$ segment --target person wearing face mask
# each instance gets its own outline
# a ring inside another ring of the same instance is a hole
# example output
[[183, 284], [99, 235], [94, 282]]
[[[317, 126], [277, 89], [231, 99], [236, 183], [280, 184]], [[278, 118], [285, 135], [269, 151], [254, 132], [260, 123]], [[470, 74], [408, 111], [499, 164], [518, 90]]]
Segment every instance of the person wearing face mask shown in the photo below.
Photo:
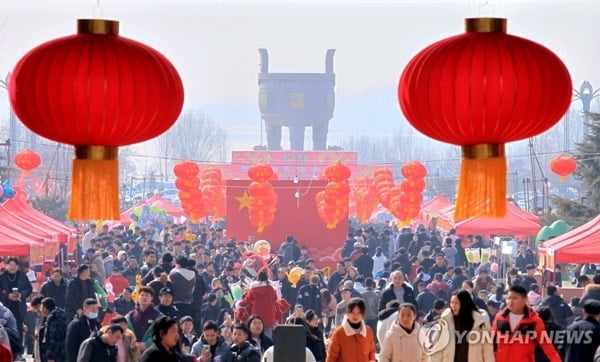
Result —
[[70, 323], [67, 330], [66, 340], [67, 360], [69, 362], [76, 362], [80, 346], [91, 334], [96, 332], [100, 329], [101, 324], [98, 318], [99, 305], [97, 299], [88, 298], [83, 303], [83, 309]]

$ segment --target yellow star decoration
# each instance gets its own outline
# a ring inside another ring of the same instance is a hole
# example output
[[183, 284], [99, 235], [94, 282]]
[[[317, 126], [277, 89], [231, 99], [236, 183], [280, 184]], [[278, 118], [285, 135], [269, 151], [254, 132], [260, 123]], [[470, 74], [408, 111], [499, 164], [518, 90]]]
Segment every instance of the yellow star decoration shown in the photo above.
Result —
[[239, 202], [239, 207], [238, 211], [249, 207], [249, 196], [247, 190], [244, 190], [243, 194], [240, 196], [234, 198]]

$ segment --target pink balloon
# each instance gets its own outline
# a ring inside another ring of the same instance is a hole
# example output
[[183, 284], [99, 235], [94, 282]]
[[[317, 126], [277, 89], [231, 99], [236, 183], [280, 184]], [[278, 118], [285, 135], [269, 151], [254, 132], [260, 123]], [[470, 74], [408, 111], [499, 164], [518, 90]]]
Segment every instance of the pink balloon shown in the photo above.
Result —
[[490, 268], [491, 272], [496, 273], [497, 273], [499, 269], [499, 265], [496, 263], [492, 263]]

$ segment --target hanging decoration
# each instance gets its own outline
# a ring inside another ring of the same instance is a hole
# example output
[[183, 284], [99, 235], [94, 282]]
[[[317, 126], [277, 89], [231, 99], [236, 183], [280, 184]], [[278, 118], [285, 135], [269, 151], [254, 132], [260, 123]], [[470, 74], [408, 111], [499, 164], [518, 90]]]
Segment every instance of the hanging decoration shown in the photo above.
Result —
[[402, 225], [407, 225], [418, 216], [423, 198], [422, 192], [425, 190], [425, 179], [427, 172], [425, 166], [415, 160], [401, 165], [401, 174], [405, 177], [400, 184], [392, 188], [387, 195], [390, 206], [390, 210], [395, 217], [399, 220]]
[[41, 162], [41, 158], [38, 153], [34, 151], [26, 149], [21, 151], [15, 155], [14, 160], [15, 165], [23, 171], [23, 176], [26, 177], [30, 175], [30, 172], [40, 166]]
[[577, 167], [577, 163], [572, 157], [565, 155], [560, 155], [551, 160], [550, 167], [551, 171], [556, 174], [560, 177], [560, 183], [566, 183], [566, 177], [570, 175], [575, 171]]
[[248, 172], [248, 176], [253, 182], [248, 186], [249, 202], [248, 210], [249, 220], [253, 225], [257, 226], [257, 232], [263, 232], [265, 227], [273, 223], [275, 215], [275, 208], [277, 203], [278, 197], [269, 181], [273, 175], [273, 171], [270, 165], [265, 163], [256, 163], [249, 167]]
[[421, 132], [434, 139], [462, 146], [462, 160], [455, 214], [456, 221], [475, 216], [500, 217], [505, 216], [506, 194], [506, 164], [504, 148], [505, 143], [535, 136], [551, 127], [558, 122], [571, 103], [572, 85], [568, 70], [559, 58], [548, 49], [532, 41], [506, 33], [506, 19], [494, 18], [466, 18], [466, 33], [441, 40], [429, 46], [416, 55], [405, 68], [399, 82], [398, 95], [401, 108], [408, 121]]
[[5, 201], [8, 199], [13, 198], [16, 194], [15, 190], [11, 181], [9, 180], [4, 180], [0, 186], [0, 203]]
[[319, 192], [316, 196], [317, 211], [320, 218], [326, 225], [330, 229], [335, 228], [341, 220], [348, 217], [348, 211], [350, 188], [348, 180], [350, 178], [351, 172], [349, 167], [340, 162], [337, 162], [327, 167], [325, 174], [329, 181], [324, 190]]
[[102, 219], [119, 220], [119, 196], [118, 147], [144, 141], [157, 136], [169, 129], [179, 116], [183, 103], [183, 85], [175, 68], [162, 54], [147, 45], [119, 36], [119, 22], [99, 19], [79, 19], [77, 34], [56, 39], [40, 45], [21, 58], [12, 72], [8, 87], [11, 104], [18, 118], [32, 131], [46, 138], [75, 146], [75, 157], [73, 163], [71, 197], [68, 218], [78, 220]]
[[388, 167], [383, 167], [374, 171], [374, 182], [378, 195], [379, 201], [382, 205], [388, 209], [390, 209], [389, 199], [386, 195], [394, 185], [394, 178], [392, 169]]
[[202, 170], [202, 192], [208, 212], [213, 214], [217, 220], [221, 220], [224, 216], [225, 204], [226, 204], [225, 185], [225, 181], [223, 178], [221, 170], [216, 167], [210, 167]]
[[182, 161], [174, 165], [173, 170], [176, 177], [175, 184], [176, 188], [179, 190], [178, 194], [182, 208], [189, 217], [192, 223], [198, 223], [200, 219], [208, 214], [206, 203], [201, 190], [201, 183], [198, 177], [200, 170], [199, 166], [195, 163], [190, 161]]
[[129, 227], [129, 229], [134, 230], [138, 226], [143, 229], [147, 226], [153, 226], [156, 230], [161, 231], [167, 222], [174, 222], [173, 217], [169, 215], [165, 209], [161, 209], [159, 206], [155, 205], [144, 204], [139, 206], [134, 207], [132, 213], [130, 214], [130, 218], [132, 222]]
[[362, 223], [367, 223], [379, 202], [378, 192], [376, 187], [372, 178], [366, 177], [358, 180], [352, 189], [351, 194], [351, 200], [354, 205], [355, 215]]

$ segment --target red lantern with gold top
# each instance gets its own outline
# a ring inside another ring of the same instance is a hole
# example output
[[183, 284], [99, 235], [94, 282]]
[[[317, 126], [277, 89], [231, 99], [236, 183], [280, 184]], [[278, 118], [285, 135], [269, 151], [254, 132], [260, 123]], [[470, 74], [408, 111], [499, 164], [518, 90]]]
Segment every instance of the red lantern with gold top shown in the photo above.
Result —
[[492, 18], [466, 19], [466, 33], [441, 40], [429, 46], [416, 55], [405, 68], [399, 82], [398, 95], [401, 108], [408, 121], [421, 132], [434, 139], [462, 146], [463, 157], [454, 219], [460, 220], [475, 216], [501, 217], [505, 215], [506, 195], [506, 163], [504, 152], [504, 143], [535, 136], [555, 125], [570, 106], [572, 87], [570, 76], [564, 64], [554, 53], [537, 43], [506, 33], [506, 19]]
[[96, 219], [119, 220], [119, 195], [117, 147], [141, 142], [157, 136], [169, 129], [179, 116], [183, 103], [183, 85], [175, 68], [162, 54], [147, 45], [119, 36], [117, 21], [94, 19], [79, 20], [77, 34], [56, 39], [40, 45], [23, 56], [14, 68], [9, 81], [9, 92], [11, 104], [17, 116], [32, 131], [46, 138], [75, 146], [75, 157], [73, 165], [71, 199], [68, 218], [77, 220]]
[[577, 168], [577, 164], [575, 160], [569, 156], [565, 155], [560, 155], [551, 160], [550, 167], [551, 171], [556, 174], [560, 177], [560, 183], [566, 183], [566, 177], [572, 174]]
[[23, 176], [29, 176], [30, 172], [38, 167], [41, 163], [41, 157], [35, 151], [29, 150], [23, 150], [15, 155], [14, 160], [16, 166], [23, 170]]

